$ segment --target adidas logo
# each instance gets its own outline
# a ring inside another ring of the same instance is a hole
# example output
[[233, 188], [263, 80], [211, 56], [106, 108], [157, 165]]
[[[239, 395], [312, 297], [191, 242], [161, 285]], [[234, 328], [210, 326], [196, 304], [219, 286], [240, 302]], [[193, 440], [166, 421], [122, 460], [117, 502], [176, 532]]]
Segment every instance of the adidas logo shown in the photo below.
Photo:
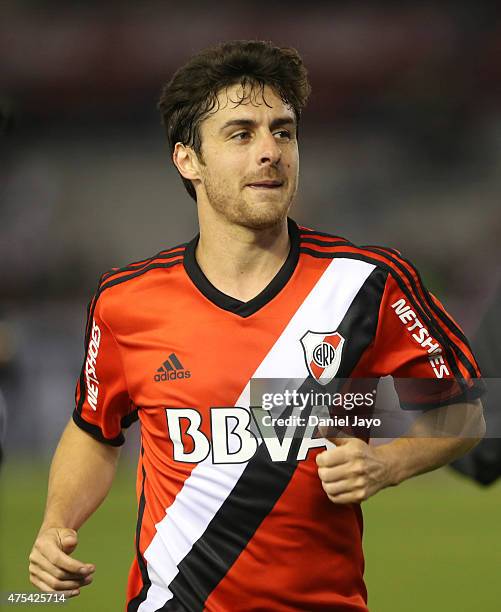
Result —
[[154, 381], [156, 382], [190, 378], [191, 374], [190, 370], [185, 370], [180, 361], [173, 352], [169, 356], [157, 370], [157, 372], [154, 376]]

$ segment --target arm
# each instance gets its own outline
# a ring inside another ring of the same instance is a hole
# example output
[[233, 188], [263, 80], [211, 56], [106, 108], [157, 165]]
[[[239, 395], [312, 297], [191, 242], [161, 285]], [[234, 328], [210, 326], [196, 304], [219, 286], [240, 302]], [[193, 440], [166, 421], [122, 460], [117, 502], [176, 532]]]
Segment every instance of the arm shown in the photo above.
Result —
[[43, 522], [31, 552], [29, 569], [31, 583], [44, 591], [65, 591], [69, 596], [78, 595], [80, 587], [90, 584], [95, 567], [79, 561], [69, 556], [77, 546], [77, 531], [99, 506], [106, 496], [113, 481], [120, 452], [119, 448], [98, 442], [70, 421], [61, 438], [52, 462], [50, 473], [46, 508]]
[[359, 503], [367, 499], [385, 487], [396, 485], [413, 476], [433, 470], [446, 464], [467, 452], [477, 444], [485, 433], [485, 424], [480, 400], [474, 402], [457, 404], [428, 411], [417, 419], [406, 436], [377, 447], [372, 447], [357, 438], [339, 437], [333, 440], [337, 447], [321, 452], [317, 457], [318, 472], [324, 489], [332, 503]]

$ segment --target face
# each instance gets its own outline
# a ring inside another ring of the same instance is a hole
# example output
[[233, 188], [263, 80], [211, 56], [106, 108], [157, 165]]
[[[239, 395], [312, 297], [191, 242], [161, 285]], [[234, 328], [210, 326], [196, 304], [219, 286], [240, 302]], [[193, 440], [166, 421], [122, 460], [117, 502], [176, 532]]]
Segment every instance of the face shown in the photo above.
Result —
[[285, 219], [297, 189], [299, 162], [295, 114], [270, 87], [261, 88], [248, 86], [245, 90], [239, 83], [218, 94], [219, 108], [202, 122], [200, 129], [202, 148], [196, 164], [199, 180], [195, 181], [198, 205], [208, 205], [228, 222], [255, 229], [270, 227]]

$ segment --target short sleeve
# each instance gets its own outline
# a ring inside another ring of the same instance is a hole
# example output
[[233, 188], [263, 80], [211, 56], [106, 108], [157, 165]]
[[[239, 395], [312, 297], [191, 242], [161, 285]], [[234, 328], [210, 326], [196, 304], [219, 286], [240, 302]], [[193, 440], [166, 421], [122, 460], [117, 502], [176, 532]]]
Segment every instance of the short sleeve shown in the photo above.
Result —
[[[401, 264], [398, 272], [390, 268], [381, 302], [375, 340], [371, 352], [372, 369], [377, 376], [393, 376], [395, 387], [402, 407], [408, 409], [425, 409], [475, 399], [483, 394], [484, 386], [480, 378], [480, 371], [463, 331], [447, 312], [441, 302], [424, 288], [415, 268]], [[399, 274], [400, 270], [404, 270], [406, 274]]]
[[119, 348], [111, 330], [103, 318], [102, 309], [102, 298], [98, 293], [90, 303], [86, 328], [84, 361], [76, 389], [76, 404], [73, 414], [73, 420], [82, 429], [99, 441], [115, 446], [123, 445], [124, 439], [122, 428], [127, 427], [135, 419], [134, 407], [130, 399]]

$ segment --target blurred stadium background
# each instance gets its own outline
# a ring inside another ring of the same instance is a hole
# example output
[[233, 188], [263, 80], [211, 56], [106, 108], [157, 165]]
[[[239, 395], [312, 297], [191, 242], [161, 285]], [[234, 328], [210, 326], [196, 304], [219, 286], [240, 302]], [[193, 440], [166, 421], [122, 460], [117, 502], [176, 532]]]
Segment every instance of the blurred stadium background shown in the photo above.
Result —
[[[468, 334], [474, 334], [500, 282], [501, 186], [501, 15], [498, 2], [290, 2], [274, 4], [258, 0], [246, 5], [225, 0], [215, 3], [120, 2], [5, 0], [0, 9], [0, 104], [3, 134], [0, 146], [0, 404], [7, 405], [8, 425], [0, 483], [0, 592], [33, 590], [27, 579], [27, 557], [43, 513], [48, 462], [72, 408], [74, 384], [81, 365], [85, 307], [102, 272], [182, 242], [196, 233], [196, 212], [171, 164], [155, 106], [160, 86], [191, 53], [224, 39], [261, 38], [299, 49], [310, 71], [313, 93], [301, 127], [301, 185], [293, 216], [304, 224], [343, 235], [360, 244], [386, 244], [399, 249], [417, 264], [429, 288], [437, 293]], [[500, 610], [501, 486], [483, 490], [444, 469], [384, 492], [365, 504], [367, 575], [371, 612]], [[81, 531], [78, 557], [97, 564], [96, 583], [68, 605], [73, 610], [121, 610], [128, 566], [132, 558], [135, 512], [134, 483], [138, 431], [132, 431], [125, 448], [120, 472], [108, 501]]]

